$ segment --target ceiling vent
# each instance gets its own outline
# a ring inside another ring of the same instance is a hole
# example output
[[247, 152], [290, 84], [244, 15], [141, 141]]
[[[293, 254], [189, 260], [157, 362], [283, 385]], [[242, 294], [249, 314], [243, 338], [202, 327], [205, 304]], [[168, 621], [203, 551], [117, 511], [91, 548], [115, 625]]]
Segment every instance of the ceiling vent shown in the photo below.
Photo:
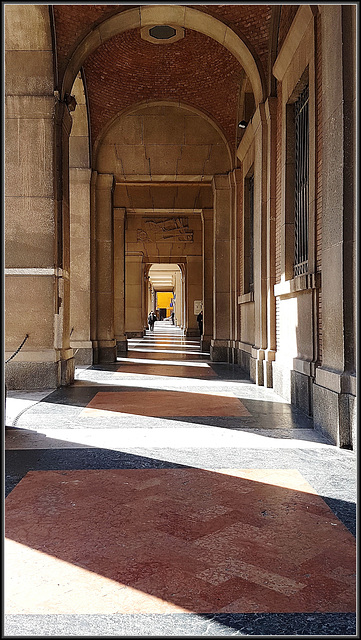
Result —
[[154, 25], [150, 27], [143, 27], [140, 32], [142, 39], [143, 39], [149, 42], [160, 44], [167, 44], [175, 42], [183, 38], [184, 36], [184, 29], [180, 27], [176, 26], [166, 25]]
[[176, 29], [170, 26], [166, 25], [158, 25], [149, 29], [149, 35], [153, 38], [157, 39], [158, 40], [168, 40], [176, 35]]

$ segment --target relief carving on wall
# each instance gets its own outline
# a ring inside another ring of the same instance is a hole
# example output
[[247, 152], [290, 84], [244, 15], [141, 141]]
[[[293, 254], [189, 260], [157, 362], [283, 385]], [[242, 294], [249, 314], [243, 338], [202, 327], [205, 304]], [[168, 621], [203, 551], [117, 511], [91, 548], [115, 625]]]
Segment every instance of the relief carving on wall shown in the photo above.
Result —
[[162, 242], [193, 242], [193, 230], [188, 227], [188, 218], [182, 217], [175, 217], [177, 218], [144, 219], [143, 224], [145, 228], [137, 229], [137, 241], [157, 243]]

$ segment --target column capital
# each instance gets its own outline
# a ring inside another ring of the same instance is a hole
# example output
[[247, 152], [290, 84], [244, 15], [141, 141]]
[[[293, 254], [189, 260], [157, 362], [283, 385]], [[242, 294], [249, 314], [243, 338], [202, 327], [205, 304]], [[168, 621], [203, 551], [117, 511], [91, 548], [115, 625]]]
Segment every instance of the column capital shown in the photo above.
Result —
[[269, 96], [271, 97], [268, 97], [265, 103], [265, 111], [266, 119], [268, 120], [276, 117], [277, 113], [277, 105], [278, 99], [275, 97]]
[[232, 177], [233, 184], [236, 185], [242, 182], [242, 170], [239, 166], [238, 168], [233, 169], [231, 173]]
[[212, 186], [214, 190], [225, 190], [230, 189], [231, 185], [230, 178], [230, 173], [226, 173], [228, 174], [215, 174], [213, 177], [212, 182]]
[[213, 220], [214, 214], [214, 213], [213, 209], [203, 209], [201, 213], [202, 222], [210, 220]]
[[115, 181], [114, 176], [113, 174], [97, 173], [96, 182], [96, 188], [99, 189], [113, 189], [115, 185]]
[[121, 207], [121, 208], [118, 207], [113, 209], [113, 213], [114, 219], [123, 220], [125, 219], [126, 212], [126, 208]]
[[265, 122], [266, 118], [266, 106], [264, 102], [258, 105], [252, 119], [253, 128], [255, 133], [260, 125]]

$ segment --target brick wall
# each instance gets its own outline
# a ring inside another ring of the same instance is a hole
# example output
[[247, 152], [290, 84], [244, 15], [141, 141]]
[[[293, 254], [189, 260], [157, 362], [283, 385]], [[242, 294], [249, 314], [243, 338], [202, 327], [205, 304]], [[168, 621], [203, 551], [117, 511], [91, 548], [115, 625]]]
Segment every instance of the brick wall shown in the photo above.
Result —
[[282, 5], [280, 15], [279, 29], [278, 44], [278, 52], [279, 52], [283, 44], [289, 30], [291, 26], [293, 20], [300, 5], [294, 5]]
[[[102, 45], [85, 63], [86, 77], [90, 108], [93, 141], [106, 121], [121, 110], [141, 100], [157, 100], [161, 99], [180, 100], [204, 111], [217, 121], [234, 149], [236, 143], [237, 105], [241, 68], [235, 58], [221, 44], [193, 30], [187, 30], [185, 39], [167, 46], [148, 43], [140, 39], [139, 30], [132, 30], [113, 38]], [[231, 28], [241, 37], [255, 57], [265, 77], [267, 76], [269, 35], [269, 29], [272, 9], [271, 5], [188, 5], [195, 9], [213, 16]], [[61, 79], [67, 63], [76, 47], [93, 27], [113, 14], [135, 8], [140, 5], [74, 5], [53, 5], [59, 75]]]
[[93, 141], [106, 123], [121, 110], [143, 101], [164, 100], [180, 101], [204, 111], [220, 125], [231, 146], [235, 148], [239, 88], [242, 70], [239, 64], [229, 51], [212, 39], [196, 31], [186, 30], [184, 38], [168, 46], [155, 44], [142, 40], [138, 30], [132, 30], [118, 36], [113, 37], [98, 48], [87, 60], [84, 66], [89, 102]]

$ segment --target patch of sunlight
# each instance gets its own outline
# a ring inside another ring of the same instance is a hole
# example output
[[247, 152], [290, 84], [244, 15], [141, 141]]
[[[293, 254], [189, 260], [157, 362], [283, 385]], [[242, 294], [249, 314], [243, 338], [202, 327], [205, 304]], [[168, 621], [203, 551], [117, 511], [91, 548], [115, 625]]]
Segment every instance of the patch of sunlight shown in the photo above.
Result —
[[[197, 423], [196, 417], [192, 423], [172, 420], [169, 426], [159, 426], [161, 419], [164, 425], [165, 418], [156, 418], [152, 416], [137, 416], [139, 421], [143, 421], [145, 426], [118, 428], [59, 428], [53, 429], [44, 427], [24, 428], [18, 427], [10, 449], [27, 448], [42, 449], [59, 448], [59, 443], [70, 443], [66, 448], [85, 448], [89, 447], [131, 453], [143, 447], [146, 451], [141, 455], [151, 455], [151, 450], [156, 448], [158, 460], [160, 450], [167, 449], [166, 461], [177, 462], [168, 457], [172, 450], [203, 449], [232, 448], [236, 447], [265, 450], [272, 449], [329, 449], [334, 446], [321, 441], [321, 437], [316, 440], [313, 433], [309, 430], [298, 437], [276, 437], [248, 431], [234, 431]], [[115, 412], [101, 410], [93, 410], [95, 414], [110, 415]], [[26, 437], [26, 447], [17, 447], [17, 442]]]
[[178, 360], [180, 361], [170, 360], [164, 360], [145, 358], [127, 358], [117, 357], [117, 362], [126, 363], [144, 364], [169, 365], [179, 366], [206, 367], [210, 367], [209, 363], [203, 362], [198, 362], [186, 361]]
[[[159, 349], [155, 347], [153, 348], [145, 348], [141, 346], [140, 348], [135, 348], [133, 347], [128, 350], [130, 352], [156, 353], [160, 353], [181, 354], [182, 352], [178, 350], [179, 351], [172, 349]], [[206, 352], [201, 352], [200, 350], [198, 351], [187, 351], [186, 355], [203, 355], [207, 356], [210, 355]]]
[[[86, 557], [86, 542], [84, 546], [84, 561], [81, 556], [77, 560], [77, 565], [45, 552], [34, 549], [24, 544], [5, 538], [4, 557], [5, 566], [4, 579], [5, 595], [4, 600], [5, 614], [47, 615], [56, 614], [64, 615], [79, 614], [156, 613], [188, 612], [189, 611], [177, 605], [95, 572], [91, 570], [91, 560]], [[74, 504], [74, 517], [76, 517], [76, 504]], [[82, 562], [89, 566], [81, 567]]]

